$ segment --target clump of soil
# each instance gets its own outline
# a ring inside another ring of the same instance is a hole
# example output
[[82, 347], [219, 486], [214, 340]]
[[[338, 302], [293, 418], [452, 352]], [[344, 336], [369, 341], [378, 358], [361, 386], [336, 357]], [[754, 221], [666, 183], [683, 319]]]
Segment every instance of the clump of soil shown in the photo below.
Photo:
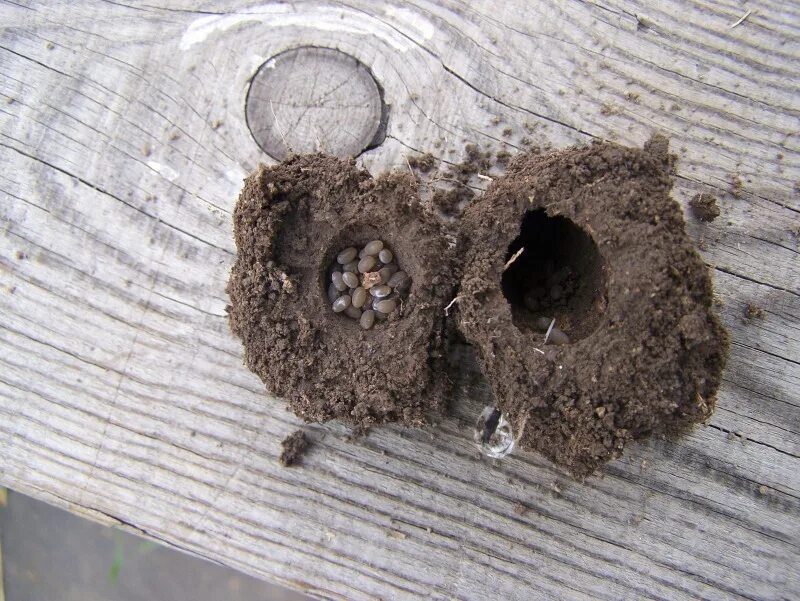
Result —
[[287, 467], [297, 463], [310, 445], [309, 441], [302, 430], [297, 430], [281, 441], [282, 451], [278, 461], [285, 467]]
[[424, 153], [426, 154], [412, 156], [407, 159], [410, 167], [424, 173], [429, 173], [435, 166], [435, 159], [431, 153]]
[[[234, 231], [238, 252], [228, 285], [231, 330], [244, 341], [246, 366], [259, 375], [271, 393], [287, 398], [291, 409], [304, 420], [320, 422], [336, 418], [363, 428], [382, 422], [399, 421], [408, 425], [422, 425], [430, 414], [440, 412], [444, 406], [449, 382], [443, 377], [444, 307], [453, 297], [456, 278], [451, 249], [439, 223], [419, 202], [416, 181], [409, 173], [389, 173], [375, 179], [349, 161], [319, 154], [297, 156], [271, 168], [262, 167], [246, 180], [234, 213]], [[412, 281], [410, 290], [380, 328], [362, 329], [357, 321], [331, 311], [327, 294], [327, 270], [342, 249], [381, 239], [403, 260], [403, 268]]]
[[748, 303], [745, 308], [744, 315], [747, 320], [763, 319], [765, 317], [765, 313], [763, 309], [751, 303]]
[[[543, 155], [521, 154], [510, 163], [507, 177], [496, 179], [482, 198], [473, 201], [464, 214], [458, 255], [465, 258], [458, 305], [458, 325], [465, 338], [479, 349], [481, 368], [492, 386], [496, 402], [521, 447], [538, 451], [577, 475], [587, 475], [604, 462], [619, 455], [627, 441], [654, 433], [679, 431], [706, 418], [712, 412], [727, 350], [727, 335], [711, 310], [712, 290], [709, 273], [686, 234], [680, 206], [670, 198], [672, 159], [665, 139], [656, 137], [641, 150], [605, 143]], [[568, 344], [547, 344], [541, 326], [545, 318], [566, 334]], [[506, 263], [522, 249], [522, 253], [504, 270]]]
[[716, 198], [712, 195], [706, 193], [702, 193], [694, 196], [690, 201], [690, 206], [695, 217], [705, 222], [710, 222], [717, 218], [720, 214], [720, 210], [717, 204]]

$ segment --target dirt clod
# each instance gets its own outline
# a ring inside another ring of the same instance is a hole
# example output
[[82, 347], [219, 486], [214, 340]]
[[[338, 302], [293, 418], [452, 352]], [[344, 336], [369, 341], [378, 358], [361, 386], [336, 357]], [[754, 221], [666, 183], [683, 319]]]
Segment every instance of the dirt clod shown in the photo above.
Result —
[[436, 163], [434, 156], [430, 153], [424, 153], [426, 154], [407, 157], [408, 162], [411, 167], [423, 173], [428, 173], [434, 169]]
[[309, 441], [302, 430], [297, 430], [281, 441], [282, 451], [278, 461], [285, 467], [287, 467], [297, 463], [310, 445]]
[[[406, 169], [374, 178], [350, 161], [322, 155], [295, 156], [272, 168], [262, 167], [247, 179], [233, 215], [238, 255], [228, 284], [231, 328], [244, 342], [246, 362], [273, 394], [286, 398], [292, 410], [308, 422], [340, 419], [361, 429], [388, 421], [421, 426], [444, 409], [451, 384], [446, 372], [447, 336], [462, 336], [477, 349], [481, 370], [491, 385], [495, 402], [483, 423], [479, 442], [484, 446], [495, 438], [509, 437], [499, 457], [515, 446], [538, 451], [580, 477], [620, 454], [631, 439], [678, 432], [706, 419], [713, 410], [727, 351], [727, 335], [713, 311], [710, 275], [687, 235], [680, 206], [669, 197], [674, 158], [664, 138], [654, 137], [640, 150], [605, 142], [541, 155], [538, 149], [512, 158], [468, 145], [464, 162], [448, 167], [442, 180], [456, 185], [432, 191], [433, 206], [454, 216], [467, 205], [457, 238], [418, 200], [419, 181]], [[398, 254], [413, 283], [408, 295], [380, 326], [364, 331], [353, 320], [330, 310], [326, 271], [341, 250], [380, 238]], [[486, 193], [476, 200], [471, 187], [479, 179], [492, 180]], [[486, 176], [499, 163], [508, 163], [506, 177]], [[428, 169], [428, 158], [416, 157], [411, 169]]]
[[701, 193], [694, 196], [690, 201], [690, 206], [693, 214], [702, 221], [706, 222], [710, 222], [717, 218], [720, 214], [720, 210], [717, 204], [717, 199], [712, 195], [705, 193]]
[[[234, 212], [234, 231], [238, 252], [228, 285], [231, 330], [243, 340], [246, 365], [259, 376], [272, 394], [286, 398], [295, 414], [312, 423], [337, 418], [363, 429], [381, 422], [398, 421], [408, 425], [421, 425], [445, 406], [449, 381], [441, 376], [444, 351], [444, 307], [454, 296], [455, 273], [452, 250], [437, 219], [419, 203], [416, 180], [405, 170], [374, 178], [350, 161], [319, 154], [296, 156], [271, 168], [262, 166], [246, 180]], [[378, 328], [363, 330], [356, 321], [330, 310], [326, 282], [327, 268], [342, 249], [380, 238], [398, 255], [412, 283], [408, 295]]]
[[[672, 160], [665, 139], [655, 137], [641, 151], [604, 142], [545, 155], [520, 155], [510, 163], [507, 177], [495, 180], [482, 198], [473, 201], [463, 217], [459, 251], [465, 261], [459, 296], [458, 327], [467, 340], [478, 348], [482, 370], [492, 386], [497, 406], [508, 420], [520, 447], [539, 451], [578, 476], [591, 473], [602, 463], [620, 455], [628, 441], [653, 434], [679, 431], [702, 421], [712, 412], [727, 350], [727, 335], [711, 310], [712, 290], [709, 273], [686, 234], [681, 209], [670, 197]], [[569, 344], [542, 346], [539, 322], [548, 317], [569, 337]], [[527, 250], [503, 273], [503, 266], [521, 246]]]
[[761, 308], [751, 303], [748, 303], [745, 308], [744, 313], [744, 317], [748, 320], [763, 319], [765, 316], [765, 311]]

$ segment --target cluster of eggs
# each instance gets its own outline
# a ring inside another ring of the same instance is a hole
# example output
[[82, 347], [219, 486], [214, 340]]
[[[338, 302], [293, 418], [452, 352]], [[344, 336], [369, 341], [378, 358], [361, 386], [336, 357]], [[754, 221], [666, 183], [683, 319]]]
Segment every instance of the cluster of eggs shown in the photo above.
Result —
[[410, 286], [411, 280], [407, 273], [400, 270], [393, 252], [380, 240], [372, 240], [361, 249], [352, 246], [344, 249], [338, 254], [330, 270], [327, 292], [329, 301], [334, 312], [343, 314], [357, 321], [364, 330], [372, 328], [376, 320], [384, 320], [397, 309], [402, 295]]

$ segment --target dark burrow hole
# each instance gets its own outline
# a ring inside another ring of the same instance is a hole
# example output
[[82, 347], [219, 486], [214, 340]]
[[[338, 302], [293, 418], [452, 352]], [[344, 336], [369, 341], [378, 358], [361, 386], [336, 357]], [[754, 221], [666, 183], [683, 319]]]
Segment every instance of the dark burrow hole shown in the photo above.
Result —
[[602, 258], [592, 238], [572, 221], [562, 216], [548, 217], [544, 210], [527, 211], [522, 221], [520, 234], [509, 246], [506, 261], [510, 260], [520, 249], [525, 249], [503, 273], [501, 285], [504, 295], [511, 305], [514, 324], [519, 328], [544, 336], [555, 318], [554, 327], [550, 335], [550, 342], [557, 344], [571, 342], [585, 338], [598, 327], [606, 305], [605, 290], [605, 272]]

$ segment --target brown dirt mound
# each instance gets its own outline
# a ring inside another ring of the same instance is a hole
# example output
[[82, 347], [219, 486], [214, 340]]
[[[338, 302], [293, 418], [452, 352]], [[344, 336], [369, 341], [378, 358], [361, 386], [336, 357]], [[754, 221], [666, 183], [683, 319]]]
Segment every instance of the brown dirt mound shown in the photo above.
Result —
[[[465, 258], [458, 310], [458, 326], [467, 339], [479, 349], [482, 369], [492, 385], [497, 404], [511, 425], [520, 447], [537, 450], [577, 475], [589, 474], [600, 464], [619, 455], [627, 441], [658, 432], [674, 432], [705, 419], [713, 409], [727, 347], [727, 335], [711, 311], [712, 289], [708, 271], [685, 232], [680, 206], [669, 197], [671, 161], [665, 139], [656, 137], [641, 150], [605, 143], [543, 155], [522, 155], [511, 162], [507, 176], [494, 181], [485, 195], [468, 206], [462, 225], [459, 255]], [[559, 334], [545, 345], [546, 329]], [[522, 248], [526, 249], [503, 271], [505, 264]]]
[[[228, 286], [231, 329], [244, 341], [246, 366], [259, 375], [271, 392], [288, 399], [292, 411], [308, 421], [323, 421], [335, 418], [363, 427], [389, 420], [417, 426], [444, 407], [448, 384], [441, 367], [444, 340], [444, 306], [452, 299], [455, 279], [451, 250], [438, 222], [419, 204], [415, 180], [409, 174], [393, 173], [375, 179], [349, 161], [322, 155], [303, 155], [270, 168], [262, 167], [247, 179], [234, 212], [234, 230], [238, 253]], [[346, 316], [332, 312], [327, 298], [325, 276], [336, 254], [349, 245], [360, 246], [379, 237], [394, 250], [413, 282], [407, 298], [386, 322], [366, 331]]]

